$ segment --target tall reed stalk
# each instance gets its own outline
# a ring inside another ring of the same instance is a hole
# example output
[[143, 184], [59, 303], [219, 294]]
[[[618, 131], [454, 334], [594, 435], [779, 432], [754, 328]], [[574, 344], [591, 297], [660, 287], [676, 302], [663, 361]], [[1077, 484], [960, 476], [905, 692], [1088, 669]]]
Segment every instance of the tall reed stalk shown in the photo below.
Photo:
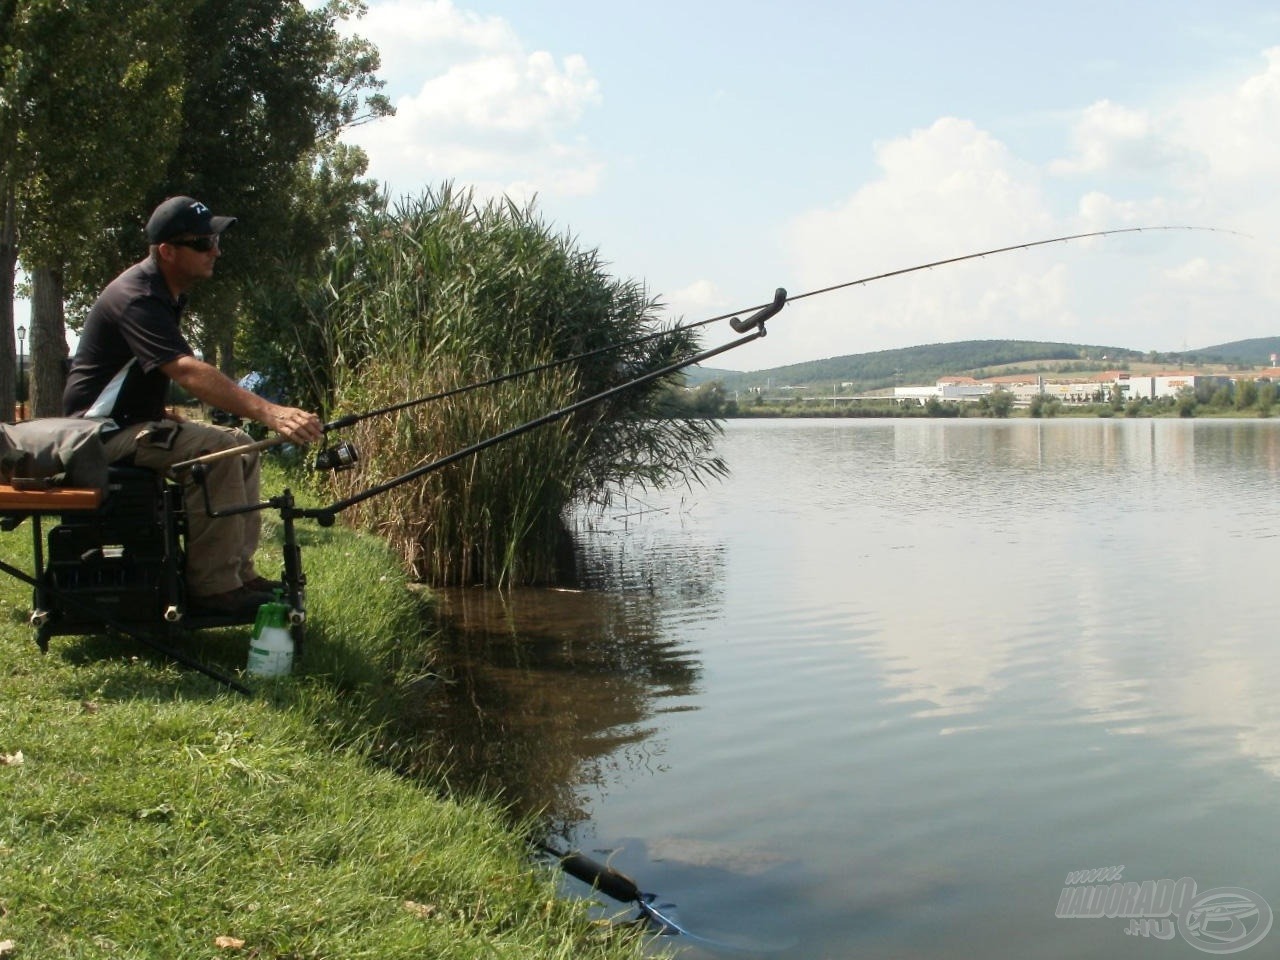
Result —
[[[332, 371], [332, 416], [371, 410], [614, 344], [653, 330], [655, 305], [638, 283], [610, 278], [595, 251], [580, 251], [569, 236], [555, 234], [528, 208], [506, 202], [474, 203], [470, 195], [446, 188], [371, 214], [336, 252], [328, 280], [329, 303], [307, 340], [328, 355], [313, 359]], [[348, 518], [391, 539], [421, 578], [440, 584], [540, 582], [556, 578], [565, 509], [576, 500], [607, 497], [616, 486], [698, 481], [722, 474], [725, 467], [709, 450], [718, 427], [710, 422], [666, 419], [658, 407], [662, 387], [650, 383], [353, 507]], [[333, 476], [334, 493], [345, 496], [691, 354], [697, 343], [689, 332], [683, 332], [493, 387], [361, 422], [348, 436], [363, 452], [359, 469]]]

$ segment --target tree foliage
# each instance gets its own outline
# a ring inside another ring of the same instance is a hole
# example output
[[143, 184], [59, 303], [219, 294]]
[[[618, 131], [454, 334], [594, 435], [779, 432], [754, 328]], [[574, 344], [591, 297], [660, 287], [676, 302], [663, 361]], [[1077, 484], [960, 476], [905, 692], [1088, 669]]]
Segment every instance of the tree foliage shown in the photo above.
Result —
[[1255, 379], [1243, 379], [1237, 382], [1234, 401], [1237, 409], [1243, 410], [1257, 405], [1258, 399], [1258, 385]]
[[659, 398], [660, 408], [664, 416], [684, 418], [720, 418], [736, 412], [737, 406], [719, 381], [710, 381], [691, 388], [685, 385], [684, 377], [674, 378]]
[[[66, 351], [62, 315], [63, 289], [74, 289], [96, 276], [91, 266], [101, 260], [113, 225], [139, 201], [148, 173], [173, 145], [181, 87], [181, 62], [174, 38], [183, 3], [121, 6], [98, 2], [71, 4], [54, 0], [11, 0], [4, 13], [8, 40], [0, 51], [3, 105], [0, 121], [0, 194], [13, 212], [13, 229], [2, 265], [8, 282], [18, 255], [36, 282], [30, 340], [37, 414], [57, 412], [61, 389], [61, 360]], [[0, 335], [11, 342], [13, 294], [7, 289]]]
[[[376, 79], [377, 51], [363, 40], [339, 36], [337, 20], [361, 13], [362, 4], [336, 0], [310, 10], [297, 0], [152, 0], [123, 6], [92, 0], [0, 0], [6, 35], [0, 58], [0, 199], [11, 199], [13, 233], [0, 235], [0, 272], [12, 279], [12, 254], [18, 253], [34, 284], [31, 343], [37, 381], [48, 386], [40, 413], [54, 412], [61, 389], [64, 303], [70, 303], [74, 322], [106, 281], [146, 249], [141, 227], [149, 210], [167, 195], [192, 194], [241, 218], [218, 279], [201, 289], [193, 301], [207, 347], [230, 344], [236, 306], [251, 273], [277, 262], [260, 254], [277, 236], [317, 251], [331, 215], [317, 211], [317, 195], [331, 200], [338, 192], [333, 177], [348, 177], [343, 187], [350, 195], [374, 190], [361, 183], [363, 156], [336, 144], [340, 129], [391, 110]], [[12, 297], [0, 282], [5, 301], [0, 327], [12, 330]]]
[[1013, 408], [1015, 396], [1010, 391], [1003, 389], [997, 389], [978, 398], [977, 405], [983, 416], [998, 418], [1008, 418]]
[[160, 179], [150, 184], [145, 209], [174, 194], [190, 194], [240, 219], [228, 236], [217, 282], [201, 290], [197, 304], [207, 352], [230, 341], [238, 306], [249, 287], [267, 282], [286, 284], [318, 253], [336, 222], [350, 218], [350, 199], [370, 196], [376, 188], [361, 181], [366, 168], [362, 153], [339, 145], [336, 136], [345, 128], [392, 111], [374, 74], [380, 62], [375, 48], [359, 38], [341, 38], [335, 21], [363, 10], [361, 5], [334, 0], [312, 11], [295, 0], [199, 0], [183, 23], [186, 79], [180, 133]]
[[1058, 398], [1045, 395], [1041, 393], [1033, 396], [1029, 403], [1029, 415], [1033, 418], [1054, 418], [1061, 410], [1062, 404]]

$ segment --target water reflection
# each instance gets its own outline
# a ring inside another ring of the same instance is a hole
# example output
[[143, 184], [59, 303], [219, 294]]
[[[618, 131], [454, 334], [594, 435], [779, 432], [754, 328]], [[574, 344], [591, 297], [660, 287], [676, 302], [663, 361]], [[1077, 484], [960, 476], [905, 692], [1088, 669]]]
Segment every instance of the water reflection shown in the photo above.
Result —
[[[860, 573], [867, 593], [892, 599], [910, 581], [927, 591], [928, 603], [890, 602], [875, 605], [878, 658], [897, 701], [919, 703], [918, 715], [951, 718], [941, 732], [992, 719], [981, 708], [1050, 663], [1081, 709], [1129, 729], [1182, 703], [1232, 724], [1245, 722], [1242, 693], [1257, 685], [1247, 725], [1273, 714], [1265, 690], [1276, 689], [1257, 641], [1267, 634], [1256, 609], [1224, 608], [1214, 590], [1249, 589], [1270, 566], [1268, 541], [1280, 531], [1271, 501], [1280, 464], [1280, 430], [1266, 422], [1088, 421], [885, 426], [895, 443], [888, 457], [861, 460], [845, 479], [876, 487], [876, 503], [843, 519], [873, 534]], [[1257, 682], [1244, 684], [1237, 669]]]
[[648, 554], [634, 532], [634, 505], [620, 503], [612, 516], [583, 518], [593, 534], [579, 547], [584, 587], [575, 589], [445, 590], [440, 593], [444, 632], [440, 671], [446, 682], [421, 707], [422, 715], [407, 721], [433, 731], [425, 759], [449, 764], [459, 785], [499, 792], [517, 814], [538, 813], [563, 835], [589, 816], [588, 799], [605, 796], [614, 784], [663, 771], [666, 742], [653, 724], [660, 714], [695, 709], [701, 671], [696, 651], [671, 638], [666, 626], [682, 606], [715, 613], [721, 564], [717, 549], [665, 550]]
[[439, 714], [466, 776], [500, 784], [522, 811], [546, 807], [586, 850], [618, 851], [611, 863], [680, 905], [687, 925], [730, 940], [790, 944], [778, 957], [938, 958], [989, 953], [1045, 959], [1117, 955], [1138, 945], [1115, 924], [1057, 920], [1052, 913], [1067, 871], [1125, 862], [1127, 881], [1192, 875], [1201, 883], [1261, 890], [1280, 908], [1280, 871], [1265, 837], [1273, 834], [1275, 778], [1280, 777], [1280, 666], [1270, 594], [1280, 516], [1273, 503], [1280, 462], [1280, 422], [1116, 421], [732, 422], [718, 449], [734, 471], [725, 485], [658, 496], [582, 522], [578, 552], [586, 593], [463, 591], [448, 595], [452, 686]]

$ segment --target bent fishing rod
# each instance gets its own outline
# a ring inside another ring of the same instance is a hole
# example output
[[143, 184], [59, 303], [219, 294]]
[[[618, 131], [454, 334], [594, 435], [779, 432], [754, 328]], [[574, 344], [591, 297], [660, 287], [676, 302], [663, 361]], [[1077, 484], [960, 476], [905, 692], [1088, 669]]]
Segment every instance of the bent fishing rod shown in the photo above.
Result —
[[[743, 321], [738, 318], [739, 313], [764, 310], [775, 306], [779, 309], [785, 304], [893, 277], [1000, 254], [1078, 240], [1134, 233], [1170, 231], [1194, 231], [1224, 233], [1245, 236], [1237, 231], [1221, 228], [1190, 225], [1156, 225], [1091, 231], [1008, 245], [914, 265], [839, 283], [789, 296], [784, 294], [780, 304], [777, 295], [771, 304], [759, 304], [596, 348], [578, 354], [367, 411], [349, 414], [324, 424], [322, 428], [326, 434], [369, 419], [496, 385], [679, 333], [700, 328], [727, 319], [736, 333], [750, 329], [753, 318]], [[283, 444], [286, 438], [278, 436], [239, 447], [211, 453], [172, 465], [169, 469], [175, 474], [197, 465], [234, 455], [263, 450]], [[335, 448], [338, 458], [352, 454], [349, 447]]]
[[[370, 418], [391, 413], [476, 390], [596, 357], [609, 352], [643, 344], [656, 339], [692, 330], [727, 319], [735, 332], [745, 332], [750, 321], [740, 321], [737, 315], [749, 311], [759, 311], [774, 304], [758, 304], [719, 315], [638, 336], [560, 359], [365, 412], [347, 415], [326, 425], [326, 429], [341, 429]], [[1016, 244], [939, 260], [899, 269], [785, 297], [783, 304], [883, 279], [969, 260], [1046, 245], [1126, 233], [1183, 230], [1242, 234], [1220, 228], [1176, 225], [1122, 228], [1081, 233]]]
[[[727, 319], [734, 330], [741, 333], [748, 329], [750, 321], [739, 320], [738, 314], [750, 311], [759, 311], [777, 303], [776, 298], [773, 304], [759, 304], [711, 317], [638, 336], [560, 359], [365, 412], [350, 414], [325, 425], [327, 429], [341, 429], [370, 418], [391, 413], [546, 371], [698, 328]], [[1218, 232], [1242, 235], [1237, 232], [1220, 228], [1185, 225], [1160, 225], [1144, 227], [1119, 228], [1080, 233], [1021, 243], [929, 262], [845, 282], [785, 297], [784, 304], [896, 276], [1013, 251], [1083, 239], [1138, 232], [1175, 231], [1197, 231]]]
[[[715, 316], [638, 336], [556, 360], [365, 412], [349, 414], [325, 425], [325, 429], [341, 429], [374, 417], [388, 414], [549, 370], [694, 329], [727, 319], [734, 330], [740, 333], [748, 329], [750, 321], [741, 321], [737, 314], [764, 309], [774, 304], [758, 304]], [[784, 304], [892, 277], [974, 259], [1046, 245], [1126, 233], [1184, 230], [1241, 234], [1220, 228], [1177, 225], [1160, 225], [1145, 227], [1119, 228], [1081, 233], [1010, 245], [916, 265], [841, 283], [785, 297]]]

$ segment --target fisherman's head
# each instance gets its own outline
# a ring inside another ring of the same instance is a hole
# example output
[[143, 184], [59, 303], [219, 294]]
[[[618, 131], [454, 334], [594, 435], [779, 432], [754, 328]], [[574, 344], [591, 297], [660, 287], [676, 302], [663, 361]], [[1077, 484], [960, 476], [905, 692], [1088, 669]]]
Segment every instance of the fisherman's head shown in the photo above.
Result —
[[146, 233], [150, 246], [151, 258], [161, 266], [171, 286], [178, 290], [184, 290], [197, 280], [212, 276], [213, 266], [220, 254], [221, 233], [237, 221], [234, 217], [214, 215], [207, 205], [189, 196], [170, 197], [154, 209], [146, 225]]
[[168, 199], [155, 208], [146, 224], [146, 233], [150, 244], [154, 245], [192, 237], [219, 237], [223, 231], [236, 222], [236, 217], [215, 216], [205, 204], [189, 196], [176, 196]]

